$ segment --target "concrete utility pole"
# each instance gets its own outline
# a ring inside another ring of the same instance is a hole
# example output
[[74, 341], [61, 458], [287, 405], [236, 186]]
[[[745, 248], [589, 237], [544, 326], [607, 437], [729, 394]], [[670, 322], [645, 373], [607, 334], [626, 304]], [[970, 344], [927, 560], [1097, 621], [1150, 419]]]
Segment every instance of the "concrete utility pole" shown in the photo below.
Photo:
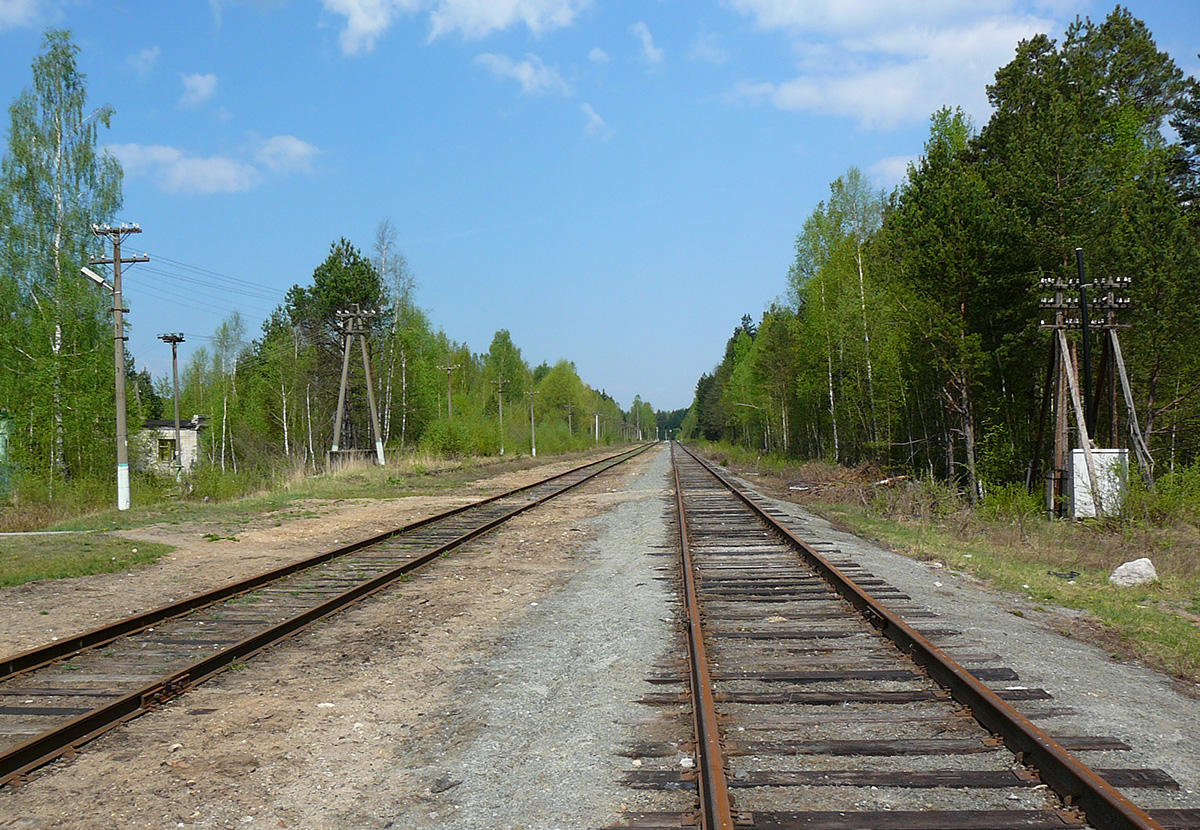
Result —
[[182, 457], [180, 423], [179, 390], [177, 363], [177, 345], [185, 340], [182, 333], [159, 334], [158, 339], [171, 345], [172, 355], [173, 390], [175, 443], [174, 460], [178, 477], [182, 475]]
[[531, 436], [531, 457], [536, 458], [537, 454], [536, 449], [536, 433], [534, 403], [534, 395], [540, 394], [540, 390], [535, 390], [531, 387], [529, 395], [530, 418]]
[[500, 440], [500, 454], [502, 457], [505, 453], [504, 440], [503, 415], [503, 384], [504, 384], [502, 372], [498, 372], [498, 379], [492, 382], [498, 389], [499, 420]]
[[130, 486], [128, 452], [128, 435], [126, 419], [125, 366], [123, 316], [128, 310], [123, 307], [121, 264], [150, 261], [147, 255], [122, 259], [120, 251], [122, 241], [128, 234], [141, 233], [139, 225], [122, 225], [116, 228], [105, 225], [93, 225], [91, 229], [95, 236], [109, 238], [113, 247], [112, 258], [94, 258], [89, 261], [89, 265], [108, 264], [113, 267], [113, 284], [109, 286], [99, 277], [86, 269], [83, 273], [98, 284], [111, 288], [113, 299], [114, 336], [114, 353], [116, 384], [116, 422], [118, 510], [128, 510], [130, 506]]
[[460, 366], [447, 363], [449, 364], [437, 367], [440, 369], [447, 372], [447, 414], [448, 420], [452, 421], [453, 414], [452, 411], [452, 396], [451, 373], [460, 368]]

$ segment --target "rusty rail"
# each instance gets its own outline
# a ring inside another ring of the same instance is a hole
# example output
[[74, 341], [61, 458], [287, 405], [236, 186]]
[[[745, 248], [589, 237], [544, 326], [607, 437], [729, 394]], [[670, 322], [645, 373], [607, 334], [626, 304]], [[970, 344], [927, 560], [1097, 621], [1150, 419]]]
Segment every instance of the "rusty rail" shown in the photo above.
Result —
[[[10, 657], [0, 663], [0, 692], [6, 682], [25, 679], [45, 667], [141, 633], [287, 578], [409, 533], [485, 508], [483, 521], [395, 567], [314, 604], [279, 623], [261, 629], [190, 664], [134, 688], [110, 694], [91, 692], [92, 696], [110, 697], [109, 701], [0, 752], [0, 787], [169, 699], [183, 693], [236, 662], [240, 662], [317, 621], [386, 588], [396, 580], [462, 544], [646, 451], [653, 444], [645, 444], [501, 494], [483, 499], [216, 590], [208, 592], [82, 634]], [[500, 500], [528, 493], [539, 486], [548, 490], [495, 515], [489, 512]]]
[[672, 463], [682, 562], [681, 566], [683, 579], [692, 705], [698, 769], [698, 784], [701, 808], [701, 827], [705, 830], [734, 830], [735, 824], [724, 756], [722, 749], [711, 675], [704, 641], [700, 607], [691, 552], [691, 547], [678, 467], [674, 462], [674, 445], [672, 445]]
[[1163, 826], [1029, 720], [1023, 716], [921, 634], [872, 597], [829, 561], [764, 510], [743, 488], [714, 466], [690, 451], [683, 449], [751, 509], [770, 529], [791, 546], [845, 599], [868, 621], [918, 664], [959, 702], [966, 706], [980, 724], [1002, 738], [1006, 746], [1026, 764], [1036, 769], [1041, 779], [1067, 803], [1081, 810], [1090, 824], [1100, 830], [1163, 830]]

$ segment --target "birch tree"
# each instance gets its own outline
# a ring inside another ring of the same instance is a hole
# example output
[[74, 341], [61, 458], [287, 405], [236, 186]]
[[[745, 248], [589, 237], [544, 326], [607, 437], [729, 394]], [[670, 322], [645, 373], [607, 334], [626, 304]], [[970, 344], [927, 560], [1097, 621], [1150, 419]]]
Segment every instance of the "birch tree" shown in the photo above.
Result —
[[0, 382], [0, 409], [7, 409], [13, 417], [16, 455], [52, 485], [57, 478], [96, 471], [111, 445], [94, 440], [98, 430], [103, 435], [113, 421], [111, 333], [105, 313], [106, 298], [79, 275], [79, 268], [102, 249], [89, 230], [94, 223], [110, 222], [121, 204], [122, 170], [114, 157], [96, 149], [100, 127], [109, 127], [112, 107], [88, 108], [85, 78], [77, 66], [78, 50], [65, 30], [50, 30], [45, 35], [42, 53], [33, 61], [33, 85], [20, 93], [10, 108], [9, 145], [0, 167], [0, 247], [7, 317], [3, 335], [4, 382]]

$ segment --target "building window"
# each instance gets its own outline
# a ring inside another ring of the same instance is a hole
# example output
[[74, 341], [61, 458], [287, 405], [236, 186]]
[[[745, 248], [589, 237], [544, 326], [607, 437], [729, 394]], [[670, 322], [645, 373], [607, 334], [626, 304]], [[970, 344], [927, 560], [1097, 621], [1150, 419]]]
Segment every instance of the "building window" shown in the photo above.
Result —
[[175, 459], [175, 451], [176, 443], [174, 438], [160, 438], [158, 440], [158, 460], [164, 462], [173, 462]]

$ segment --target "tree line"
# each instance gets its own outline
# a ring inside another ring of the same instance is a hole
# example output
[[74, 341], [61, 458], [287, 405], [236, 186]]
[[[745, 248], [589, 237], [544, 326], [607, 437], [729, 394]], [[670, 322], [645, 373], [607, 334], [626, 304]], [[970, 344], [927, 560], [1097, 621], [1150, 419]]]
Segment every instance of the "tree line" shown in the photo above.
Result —
[[[655, 436], [657, 423], [654, 408], [637, 397], [627, 411], [611, 397], [586, 385], [570, 361], [530, 366], [506, 329], [497, 331], [487, 351], [478, 354], [436, 329], [415, 301], [414, 280], [396, 243], [396, 228], [384, 220], [368, 256], [345, 238], [334, 242], [307, 282], [292, 287], [255, 336], [236, 311], [220, 324], [207, 347], [195, 350], [182, 369], [180, 400], [182, 417], [207, 416], [202, 452], [209, 469], [250, 473], [282, 464], [320, 469], [331, 446], [343, 360], [342, 312], [357, 308], [374, 314], [363, 320], [383, 442], [390, 450], [456, 454], [530, 453], [535, 447], [547, 453]], [[110, 107], [88, 108], [86, 85], [69, 32], [51, 29], [32, 67], [32, 84], [11, 104], [7, 143], [0, 170], [0, 488], [16, 487], [16, 495], [53, 500], [67, 486], [78, 490], [115, 476], [115, 407], [111, 297], [80, 276], [80, 267], [107, 254], [91, 226], [114, 223], [122, 204], [122, 172], [118, 161], [96, 144], [114, 113]], [[171, 407], [171, 379], [154, 377], [126, 357], [128, 423], [163, 417]], [[362, 360], [357, 353], [351, 358], [341, 447], [373, 447]]]
[[699, 378], [684, 434], [844, 464], [872, 463], [957, 481], [975, 499], [985, 484], [1037, 479], [1045, 469], [1035, 464], [1052, 336], [1041, 324], [1054, 314], [1039, 306], [1045, 282], [1067, 281], [1077, 274], [1076, 248], [1083, 250], [1088, 281], [1128, 276], [1130, 308], [1119, 313], [1119, 334], [1140, 420], [1159, 468], [1194, 462], [1200, 443], [1200, 331], [1194, 319], [1200, 293], [1200, 86], [1157, 47], [1145, 24], [1119, 6], [1101, 23], [1076, 19], [1059, 42], [1043, 34], [1024, 41], [986, 89], [994, 112], [980, 129], [960, 109], [944, 108], [933, 115], [922, 156], [908, 167], [906, 182], [889, 194], [876, 189], [856, 167], [841, 175], [801, 226], [785, 294], [756, 321], [747, 315], [732, 333], [718, 367]]

